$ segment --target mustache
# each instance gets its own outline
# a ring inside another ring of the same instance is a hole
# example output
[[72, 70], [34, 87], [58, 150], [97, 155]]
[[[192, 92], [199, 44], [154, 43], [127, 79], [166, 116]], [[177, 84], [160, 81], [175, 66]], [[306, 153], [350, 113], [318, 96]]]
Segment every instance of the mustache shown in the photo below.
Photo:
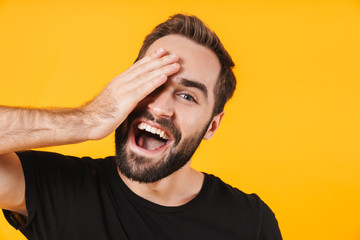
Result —
[[179, 143], [180, 140], [182, 135], [181, 134], [181, 130], [180, 132], [179, 128], [171, 119], [167, 118], [156, 118], [153, 114], [146, 110], [141, 113], [134, 113], [134, 116], [130, 117], [133, 119], [131, 120], [138, 118], [143, 118], [147, 120], [152, 121], [156, 123], [166, 130], [166, 131], [171, 133], [174, 138], [175, 142], [175, 143]]

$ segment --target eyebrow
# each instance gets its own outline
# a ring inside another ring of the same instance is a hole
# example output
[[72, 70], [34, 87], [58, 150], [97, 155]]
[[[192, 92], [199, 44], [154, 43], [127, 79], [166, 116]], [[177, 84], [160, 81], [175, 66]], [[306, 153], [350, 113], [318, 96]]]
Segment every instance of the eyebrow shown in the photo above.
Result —
[[190, 80], [185, 78], [181, 78], [180, 83], [182, 85], [187, 87], [191, 87], [199, 89], [207, 99], [208, 96], [208, 92], [206, 87], [203, 83], [196, 81]]

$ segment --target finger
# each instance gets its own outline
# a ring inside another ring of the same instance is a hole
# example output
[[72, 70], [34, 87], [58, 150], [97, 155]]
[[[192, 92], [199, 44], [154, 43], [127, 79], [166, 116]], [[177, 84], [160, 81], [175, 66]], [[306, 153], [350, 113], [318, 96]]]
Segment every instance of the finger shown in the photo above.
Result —
[[165, 75], [163, 74], [161, 75], [155, 76], [155, 77], [145, 82], [137, 87], [134, 91], [139, 100], [137, 101], [141, 101], [143, 99], [156, 89], [166, 82], [167, 78], [169, 78]]
[[150, 57], [155, 58], [163, 56], [166, 52], [165, 48], [162, 47], [156, 50], [150, 54]]
[[[107, 85], [107, 88], [114, 89], [124, 89], [124, 93], [132, 93], [132, 95], [137, 96], [140, 101], [142, 99], [166, 81], [167, 77], [177, 72], [180, 68], [180, 64], [174, 62], [173, 64], [165, 66], [161, 68], [151, 72], [145, 73], [140, 76], [132, 81], [127, 81], [126, 83], [123, 81], [113, 81]], [[143, 85], [147, 85], [144, 89]]]
[[158, 59], [155, 59], [151, 61], [149, 61], [139, 66], [137, 66], [130, 71], [127, 76], [129, 80], [135, 79], [142, 75], [146, 73], [148, 73], [172, 64], [178, 61], [179, 57], [175, 54], [169, 54], [171, 55], [166, 55]]
[[180, 64], [176, 63], [173, 63], [173, 64], [165, 66], [161, 68], [155, 70], [151, 72], [144, 74], [141, 76], [135, 81], [137, 86], [138, 87], [148, 82], [152, 82], [154, 79], [158, 78], [162, 78], [162, 76], [166, 76], [167, 77], [179, 71], [180, 67]]
[[131, 71], [132, 70], [138, 66], [139, 66], [154, 59], [159, 58], [165, 55], [166, 53], [166, 52], [165, 48], [162, 47], [154, 51], [147, 56], [145, 56], [139, 60], [137, 61], [131, 66], [127, 69]]

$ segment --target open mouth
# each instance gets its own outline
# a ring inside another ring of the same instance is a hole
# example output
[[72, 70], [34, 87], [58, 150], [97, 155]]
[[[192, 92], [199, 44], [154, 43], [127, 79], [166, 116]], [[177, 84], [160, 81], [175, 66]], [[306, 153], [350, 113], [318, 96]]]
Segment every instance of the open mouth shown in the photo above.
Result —
[[158, 150], [166, 146], [170, 141], [169, 135], [163, 130], [159, 128], [150, 125], [144, 122], [140, 122], [136, 124], [135, 123], [134, 130], [135, 142], [137, 146], [141, 148], [149, 151], [153, 151]]

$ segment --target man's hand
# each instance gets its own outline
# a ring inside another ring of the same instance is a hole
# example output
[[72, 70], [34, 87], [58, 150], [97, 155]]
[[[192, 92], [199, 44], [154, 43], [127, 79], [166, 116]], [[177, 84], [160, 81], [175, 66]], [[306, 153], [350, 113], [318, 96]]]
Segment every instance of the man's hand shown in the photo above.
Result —
[[174, 55], [166, 55], [164, 48], [140, 60], [119, 76], [115, 77], [95, 99], [82, 107], [69, 109], [35, 109], [0, 106], [0, 208], [6, 209], [27, 215], [25, 203], [25, 182], [20, 160], [14, 152], [34, 148], [75, 143], [93, 139], [99, 139], [107, 136], [115, 130], [141, 100], [165, 82], [168, 76], [177, 72], [181, 66], [177, 63], [178, 57]]
[[113, 79], [97, 97], [87, 104], [79, 108], [63, 109], [40, 109], [16, 108], [0, 106], [0, 154], [2, 154], [34, 148], [68, 144], [82, 142], [88, 140], [100, 139], [110, 134], [121, 124], [140, 101], [161, 85], [166, 82], [168, 76], [175, 73], [180, 69], [180, 65], [176, 63], [179, 58], [175, 55], [166, 55], [165, 49], [161, 49], [140, 60], [123, 73]]
[[162, 48], [138, 61], [123, 73], [114, 78], [96, 98], [88, 104], [84, 106], [84, 110], [95, 124], [97, 125], [89, 130], [88, 138], [94, 140], [104, 138], [115, 130], [126, 118], [139, 102], [158, 87], [166, 82], [168, 76], [174, 74], [180, 69], [180, 65], [176, 61], [178, 60], [178, 56], [174, 55], [166, 55], [166, 50]]

